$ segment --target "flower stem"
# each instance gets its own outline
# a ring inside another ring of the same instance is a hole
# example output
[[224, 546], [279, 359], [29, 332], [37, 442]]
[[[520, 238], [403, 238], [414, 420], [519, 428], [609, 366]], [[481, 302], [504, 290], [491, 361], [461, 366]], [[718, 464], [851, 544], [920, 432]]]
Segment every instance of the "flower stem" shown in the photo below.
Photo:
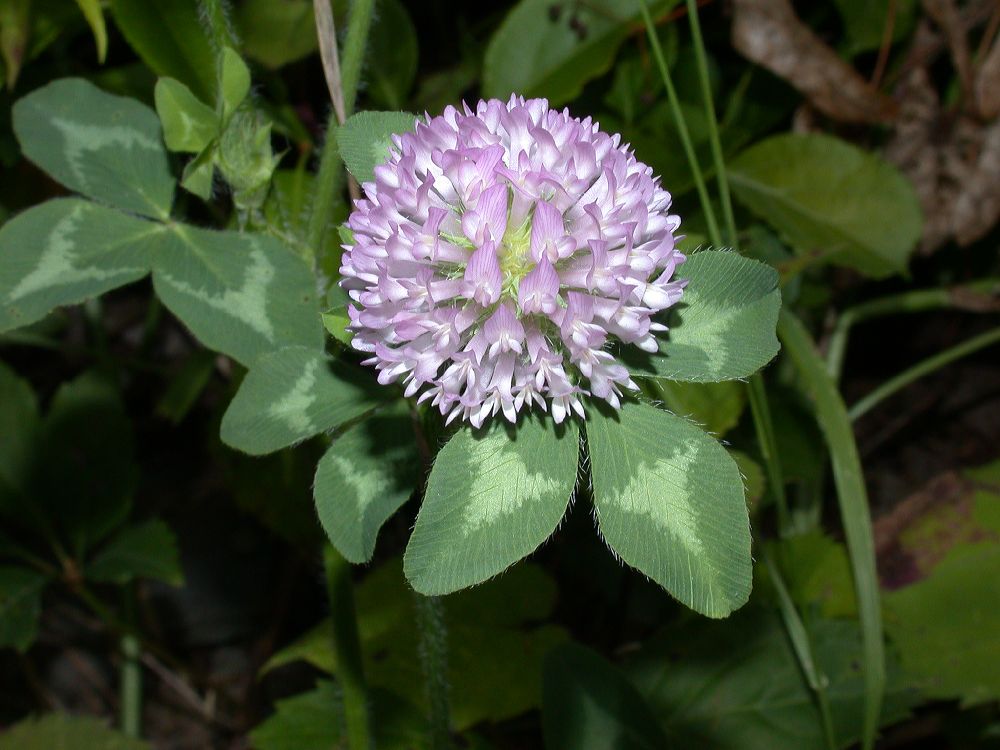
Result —
[[708, 228], [709, 239], [714, 246], [721, 247], [723, 243], [714, 212], [707, 190], [703, 176], [672, 80], [645, 0], [638, 0], [654, 56], [667, 92], [669, 103], [695, 183]]
[[331, 545], [327, 545], [324, 551], [324, 564], [331, 616], [333, 645], [336, 658], [338, 681], [342, 689], [349, 750], [369, 750], [373, 747], [367, 688], [364, 676], [360, 642], [358, 630], [350, 563]]
[[450, 733], [449, 686], [447, 672], [447, 630], [444, 618], [444, 611], [441, 597], [428, 597], [414, 593], [418, 625], [420, 656], [425, 678], [425, 687], [429, 710], [430, 750], [448, 750], [452, 747]]
[[226, 0], [200, 0], [199, 4], [202, 23], [213, 49], [215, 55], [219, 55], [224, 47], [237, 49], [238, 45], [235, 32], [230, 21], [229, 9]]
[[[334, 135], [334, 123], [339, 122], [340, 107], [335, 107], [328, 124], [316, 182], [316, 190], [307, 228], [307, 244], [314, 258], [319, 257], [334, 205], [343, 186], [344, 170]], [[341, 74], [340, 87], [330, 83], [332, 89], [341, 91], [343, 95], [343, 116], [346, 120], [353, 112], [356, 100], [365, 49], [374, 9], [374, 0], [355, 0], [352, 6], [342, 60], [337, 68]], [[319, 3], [328, 0], [314, 0]]]
[[855, 421], [885, 399], [922, 377], [954, 361], [1000, 341], [1000, 327], [997, 327], [932, 356], [905, 370], [887, 381], [854, 404], [848, 411], [848, 415], [852, 421]]
[[717, 117], [712, 96], [705, 48], [700, 27], [697, 0], [687, 0], [688, 17], [692, 35], [695, 57], [706, 115], [708, 131], [720, 197], [727, 233], [726, 239], [729, 245], [735, 246], [737, 238], [736, 228], [724, 158], [722, 150]]

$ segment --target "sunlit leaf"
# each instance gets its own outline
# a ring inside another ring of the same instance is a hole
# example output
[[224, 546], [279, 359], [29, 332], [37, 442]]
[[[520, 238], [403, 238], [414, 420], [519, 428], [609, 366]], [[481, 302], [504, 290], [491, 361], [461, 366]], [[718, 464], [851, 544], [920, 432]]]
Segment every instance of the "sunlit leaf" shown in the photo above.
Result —
[[632, 349], [624, 353], [633, 375], [696, 382], [714, 382], [748, 377], [769, 362], [779, 351], [775, 328], [781, 304], [777, 273], [770, 266], [729, 252], [705, 251], [692, 254], [677, 272], [677, 277], [689, 279], [682, 298], [665, 319], [670, 331], [660, 338], [660, 352], [650, 356]]
[[349, 366], [328, 359], [320, 348], [290, 347], [263, 356], [250, 370], [223, 418], [221, 432], [223, 441], [233, 447], [256, 456], [275, 451], [336, 427], [369, 411], [393, 394], [388, 388], [375, 385], [373, 379]]
[[345, 558], [354, 563], [369, 562], [374, 551], [377, 534], [382, 525], [412, 494], [419, 478], [420, 459], [417, 450], [411, 415], [405, 403], [366, 419], [335, 440], [317, 466], [314, 489], [317, 514], [329, 539]]
[[340, 153], [348, 169], [360, 184], [372, 180], [374, 167], [388, 160], [390, 149], [394, 147], [392, 135], [413, 131], [417, 117], [408, 113], [365, 111], [351, 116], [336, 132], [336, 138]]
[[156, 109], [162, 125], [165, 144], [171, 151], [197, 153], [206, 147], [217, 135], [219, 127], [218, 117], [213, 109], [199, 100], [187, 86], [175, 79], [165, 77], [158, 80], [154, 91]]
[[220, 64], [219, 97], [221, 104], [223, 122], [227, 122], [232, 115], [249, 94], [251, 82], [250, 71], [237, 52], [227, 47], [222, 50]]
[[67, 78], [52, 82], [19, 100], [13, 108], [13, 127], [26, 157], [68, 188], [107, 204], [141, 214], [162, 219], [169, 217], [175, 185], [162, 139], [159, 119], [154, 111], [134, 99], [108, 94], [83, 79]]
[[872, 276], [884, 276], [905, 271], [909, 257], [921, 235], [922, 215], [914, 188], [896, 168], [879, 157], [831, 136], [816, 134], [783, 134], [761, 141], [743, 152], [730, 166], [730, 179], [736, 197], [754, 212], [777, 229], [798, 253], [812, 253], [852, 267]]
[[537, 548], [549, 537], [564, 515], [576, 482], [579, 437], [575, 423], [571, 419], [558, 428], [550, 419], [524, 419], [515, 430], [500, 419], [481, 432], [461, 429], [437, 455], [422, 505], [403, 560], [407, 578], [416, 590], [427, 595], [441, 595], [474, 585], [496, 575]]
[[138, 219], [87, 201], [70, 198], [54, 200], [35, 206], [6, 223], [0, 230], [0, 330], [17, 328], [39, 320], [57, 306], [75, 304], [145, 276], [151, 265], [151, 250], [165, 231], [162, 225]]
[[614, 552], [669, 591], [684, 604], [709, 617], [724, 617], [747, 602], [751, 585], [750, 530], [742, 479], [735, 463], [722, 446], [698, 428], [679, 417], [644, 404], [626, 403], [618, 413], [605, 413], [592, 407], [587, 424], [587, 441], [590, 454], [594, 500], [600, 531]]
[[175, 224], [158, 249], [154, 259], [153, 281], [158, 295], [167, 307], [184, 322], [206, 346], [229, 355], [246, 365], [263, 354], [287, 346], [302, 345], [319, 349], [322, 345], [322, 330], [316, 298], [314, 277], [305, 262], [275, 239], [264, 235], [213, 231]]

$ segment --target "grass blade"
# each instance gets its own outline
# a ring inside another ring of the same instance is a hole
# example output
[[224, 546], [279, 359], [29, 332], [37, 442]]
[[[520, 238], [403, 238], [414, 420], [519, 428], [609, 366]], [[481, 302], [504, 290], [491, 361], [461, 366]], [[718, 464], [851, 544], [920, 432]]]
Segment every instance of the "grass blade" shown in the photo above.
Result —
[[854, 583], [861, 626], [865, 701], [862, 748], [872, 750], [877, 729], [885, 685], [885, 656], [879, 593], [871, 520], [863, 474], [849, 416], [839, 393], [814, 345], [812, 338], [799, 319], [787, 309], [782, 309], [778, 325], [778, 335], [814, 400], [817, 419], [828, 445]]
[[994, 344], [1000, 342], [1000, 326], [967, 340], [925, 359], [888, 380], [855, 403], [848, 411], [848, 415], [851, 420], [856, 420], [876, 406], [880, 402], [919, 379], [956, 360], [974, 353], [979, 350]]
[[704, 179], [680, 105], [662, 50], [656, 31], [645, 0], [639, 0], [639, 2], [652, 51], [666, 89], [669, 103], [695, 183], [697, 191], [707, 224], [710, 242], [716, 247], [722, 247], [722, 240], [718, 225]]

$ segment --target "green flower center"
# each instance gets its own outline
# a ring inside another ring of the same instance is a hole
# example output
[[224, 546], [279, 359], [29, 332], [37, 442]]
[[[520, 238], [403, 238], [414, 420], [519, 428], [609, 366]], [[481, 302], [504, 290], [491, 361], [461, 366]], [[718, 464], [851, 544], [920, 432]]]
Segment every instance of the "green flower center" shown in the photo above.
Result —
[[530, 215], [517, 227], [508, 225], [497, 251], [498, 258], [505, 280], [505, 286], [511, 283], [515, 285], [536, 265], [530, 256], [531, 233], [532, 223]]

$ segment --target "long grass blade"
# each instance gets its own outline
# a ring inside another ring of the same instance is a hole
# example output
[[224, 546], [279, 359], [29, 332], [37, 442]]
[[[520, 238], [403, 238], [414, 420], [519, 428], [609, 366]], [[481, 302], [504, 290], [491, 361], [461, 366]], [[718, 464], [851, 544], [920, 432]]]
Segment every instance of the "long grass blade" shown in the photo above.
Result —
[[859, 455], [846, 407], [819, 354], [810, 335], [798, 318], [786, 308], [782, 310], [778, 325], [778, 335], [814, 400], [817, 418], [826, 440], [831, 459], [840, 510], [852, 571], [861, 627], [865, 694], [865, 704], [862, 743], [864, 750], [872, 750], [877, 730], [885, 686], [885, 654], [871, 519]]

